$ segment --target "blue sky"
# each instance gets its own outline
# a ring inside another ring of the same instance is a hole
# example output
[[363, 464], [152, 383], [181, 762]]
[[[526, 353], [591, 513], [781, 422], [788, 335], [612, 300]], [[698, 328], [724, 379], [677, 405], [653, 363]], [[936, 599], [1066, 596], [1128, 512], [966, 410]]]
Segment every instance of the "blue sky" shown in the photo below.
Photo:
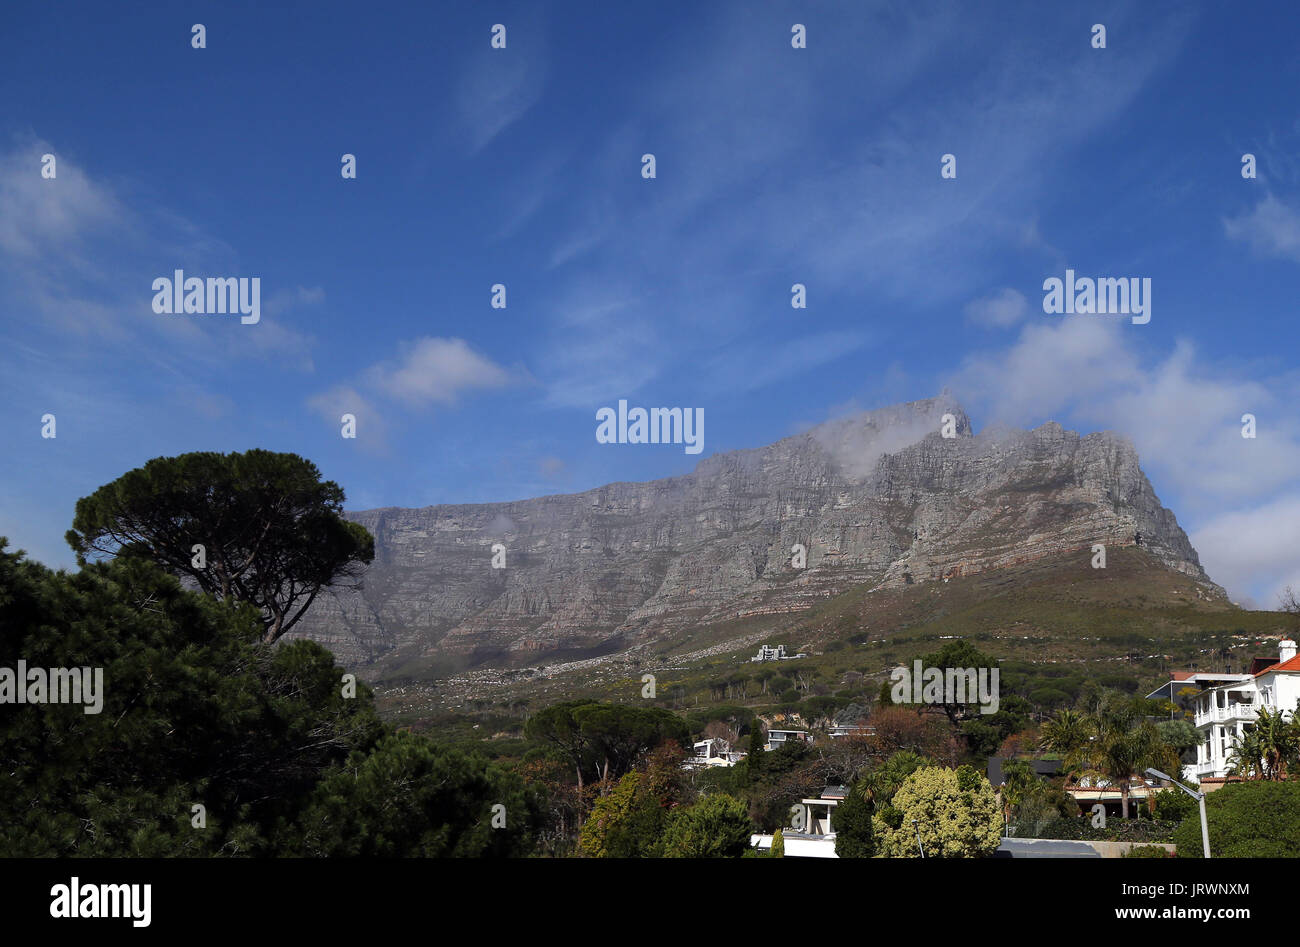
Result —
[[[718, 3], [529, 3], [7, 4], [0, 61], [0, 534], [52, 565], [72, 564], [62, 538], [77, 498], [155, 455], [255, 447], [301, 452], [347, 489], [350, 508], [512, 499], [685, 473], [699, 460], [676, 445], [597, 445], [594, 411], [618, 402], [704, 408], [705, 454], [764, 444], [840, 413], [933, 395], [949, 385], [980, 428], [993, 423], [1119, 430], [1134, 439], [1160, 498], [1179, 515], [1213, 576], [1239, 598], [1272, 607], [1283, 584], [1300, 581], [1300, 457], [1294, 315], [1300, 288], [1300, 73], [1294, 4], [1125, 3]], [[1086, 276], [1151, 278], [1152, 320], [1043, 313], [1043, 280], [1069, 267]], [[263, 319], [153, 313], [151, 281], [180, 268], [190, 275], [260, 277]], [[358, 438], [339, 437], [341, 412], [357, 414]], [[790, 308], [794, 282], [807, 285], [808, 309]], [[508, 308], [490, 308], [492, 284], [506, 284]], [[1242, 179], [1241, 155], [1257, 155], [1258, 178]], [[357, 179], [340, 177], [342, 154], [357, 156]], [[957, 156], [957, 178], [940, 178], [942, 154]], [[791, 48], [792, 24], [807, 26], [807, 49]], [[42, 414], [56, 414], [57, 438], [40, 437]], [[1245, 412], [1257, 415], [1258, 437], [1239, 436]], [[641, 178], [642, 154], [656, 155], [657, 178]], [[506, 25], [506, 49], [490, 48], [493, 24]], [[191, 48], [192, 24], [205, 24], [207, 48]], [[1107, 26], [1106, 49], [1091, 47], [1093, 23]], [[56, 155], [57, 178], [40, 177], [44, 153]]]

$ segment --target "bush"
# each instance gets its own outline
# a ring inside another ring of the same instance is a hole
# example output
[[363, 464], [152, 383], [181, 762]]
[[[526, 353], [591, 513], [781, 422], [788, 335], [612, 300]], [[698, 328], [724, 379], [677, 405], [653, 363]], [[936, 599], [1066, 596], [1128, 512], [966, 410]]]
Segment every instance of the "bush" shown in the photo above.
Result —
[[719, 794], [707, 796], [691, 806], [675, 809], [670, 815], [664, 832], [662, 853], [664, 857], [691, 858], [742, 857], [750, 848], [753, 828], [749, 819], [745, 803], [733, 797]]
[[382, 739], [370, 753], [354, 752], [343, 767], [321, 782], [301, 819], [301, 854], [330, 857], [521, 857], [532, 852], [532, 837], [540, 820], [541, 801], [536, 790], [525, 785], [520, 777], [479, 756], [433, 744], [424, 736], [400, 731]]
[[[1300, 858], [1300, 782], [1253, 781], [1240, 783], [1230, 783], [1207, 795], [1205, 802], [1211, 853], [1214, 858], [1281, 857]], [[1183, 820], [1173, 836], [1180, 857], [1203, 857], [1199, 812], [1195, 812]]]
[[889, 829], [881, 819], [873, 827], [880, 835], [879, 852], [892, 857], [915, 857], [919, 856], [918, 833], [927, 857], [984, 857], [992, 854], [998, 848], [1002, 826], [1002, 817], [990, 783], [982, 777], [972, 786], [966, 774], [940, 767], [925, 767], [907, 777], [894, 795], [892, 805], [902, 816], [897, 829]]
[[1081, 818], [1063, 818], [1051, 821], [1042, 826], [1036, 837], [1047, 839], [1097, 841], [1142, 842], [1175, 842], [1175, 833], [1180, 823], [1140, 819], [1125, 820], [1117, 818], [1109, 818], [1105, 828], [1093, 828], [1089, 815]]
[[1191, 815], [1196, 813], [1199, 820], [1198, 806], [1197, 801], [1182, 791], [1175, 789], [1165, 789], [1155, 794], [1154, 798], [1155, 816], [1156, 820], [1179, 822]]

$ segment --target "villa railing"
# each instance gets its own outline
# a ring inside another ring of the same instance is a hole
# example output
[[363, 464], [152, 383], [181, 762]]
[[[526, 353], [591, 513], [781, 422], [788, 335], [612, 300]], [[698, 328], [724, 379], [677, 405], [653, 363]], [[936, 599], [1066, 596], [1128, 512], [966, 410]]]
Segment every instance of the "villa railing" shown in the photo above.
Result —
[[1259, 704], [1235, 703], [1224, 707], [1214, 707], [1207, 711], [1199, 711], [1195, 713], [1194, 718], [1195, 725], [1213, 722], [1224, 722], [1245, 719], [1253, 719], [1258, 716]]

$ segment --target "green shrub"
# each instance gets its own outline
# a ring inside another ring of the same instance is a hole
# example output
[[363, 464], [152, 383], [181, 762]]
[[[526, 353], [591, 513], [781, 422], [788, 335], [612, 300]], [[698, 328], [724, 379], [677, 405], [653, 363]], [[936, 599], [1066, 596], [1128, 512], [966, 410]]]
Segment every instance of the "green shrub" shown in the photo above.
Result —
[[1132, 819], [1108, 818], [1105, 828], [1094, 828], [1089, 816], [1078, 818], [1061, 818], [1043, 824], [1036, 837], [1048, 839], [1093, 841], [1146, 842], [1175, 842], [1174, 835], [1180, 824], [1175, 822]]
[[1175, 789], [1165, 789], [1154, 795], [1155, 816], [1157, 820], [1180, 822], [1191, 814], [1198, 813], [1198, 805], [1196, 800], [1182, 791]]
[[750, 849], [753, 828], [748, 816], [745, 803], [733, 797], [717, 794], [705, 797], [693, 805], [672, 810], [663, 834], [662, 852], [664, 857], [695, 858], [740, 857]]
[[[1300, 858], [1300, 782], [1254, 781], [1228, 784], [1206, 796], [1206, 811], [1212, 858], [1278, 857]], [[1194, 812], [1181, 823], [1174, 835], [1180, 857], [1203, 857], [1199, 812]]]
[[926, 857], [987, 857], [999, 846], [1002, 818], [992, 788], [982, 776], [970, 786], [964, 773], [940, 767], [923, 767], [907, 777], [894, 795], [890, 805], [903, 816], [897, 829], [890, 829], [882, 818], [873, 824], [873, 834], [879, 834], [878, 850], [888, 857], [918, 857], [922, 843]]

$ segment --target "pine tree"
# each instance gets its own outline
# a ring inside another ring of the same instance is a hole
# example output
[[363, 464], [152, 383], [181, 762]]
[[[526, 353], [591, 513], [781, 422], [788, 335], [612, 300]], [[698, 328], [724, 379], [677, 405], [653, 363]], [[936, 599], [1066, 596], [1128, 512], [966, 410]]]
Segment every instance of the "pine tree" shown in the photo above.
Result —
[[836, 855], [841, 858], [872, 857], [874, 845], [872, 833], [872, 805], [865, 792], [865, 787], [860, 783], [853, 787], [846, 798], [834, 808], [831, 818], [836, 834]]

